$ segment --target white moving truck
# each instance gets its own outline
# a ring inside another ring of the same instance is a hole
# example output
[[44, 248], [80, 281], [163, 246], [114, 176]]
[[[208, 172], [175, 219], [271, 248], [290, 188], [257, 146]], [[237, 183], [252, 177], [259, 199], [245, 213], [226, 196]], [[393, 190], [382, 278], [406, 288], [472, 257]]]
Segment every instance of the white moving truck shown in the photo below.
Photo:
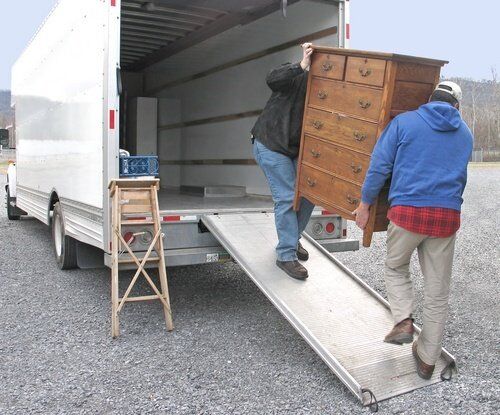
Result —
[[[110, 252], [110, 217], [107, 187], [110, 180], [119, 177], [119, 149], [125, 149], [136, 155], [159, 155], [161, 183], [160, 206], [167, 237], [165, 242], [167, 263], [173, 266], [218, 261], [228, 258], [228, 254], [200, 221], [201, 215], [237, 212], [270, 212], [273, 208], [265, 178], [253, 160], [249, 131], [271, 93], [264, 80], [268, 71], [283, 62], [298, 61], [301, 55], [299, 44], [307, 40], [330, 46], [344, 46], [346, 41], [346, 16], [344, 3], [336, 1], [226, 0], [162, 0], [148, 1], [92, 0], [84, 1], [60, 0], [14, 66], [12, 73], [12, 102], [16, 111], [17, 163], [8, 169], [7, 206], [11, 220], [27, 213], [52, 227], [55, 252], [61, 268], [94, 266]], [[346, 239], [345, 220], [317, 209], [307, 231], [333, 251], [357, 249], [359, 242]], [[148, 244], [139, 237], [132, 245], [139, 252]]]

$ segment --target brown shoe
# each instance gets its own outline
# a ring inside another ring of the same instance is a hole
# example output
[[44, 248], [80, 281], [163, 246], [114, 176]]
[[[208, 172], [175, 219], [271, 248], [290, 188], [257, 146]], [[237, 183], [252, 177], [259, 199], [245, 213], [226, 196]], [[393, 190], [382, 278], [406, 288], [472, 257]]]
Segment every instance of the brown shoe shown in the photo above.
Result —
[[308, 278], [308, 273], [307, 269], [300, 264], [297, 260], [293, 261], [280, 261], [276, 261], [277, 266], [287, 273], [291, 277], [300, 280], [304, 280]]
[[297, 254], [298, 260], [302, 261], [306, 261], [309, 259], [309, 255], [308, 251], [304, 248], [303, 247], [299, 241], [297, 249]]
[[394, 326], [390, 333], [384, 338], [384, 342], [390, 343], [392, 344], [401, 345], [405, 343], [411, 343], [413, 340], [414, 329], [413, 326], [413, 319], [407, 318]]
[[412, 346], [412, 353], [416, 361], [417, 372], [418, 376], [422, 378], [422, 379], [429, 380], [432, 376], [433, 372], [435, 368], [435, 365], [429, 365], [423, 362], [420, 358], [417, 351], [417, 342], [415, 341]]

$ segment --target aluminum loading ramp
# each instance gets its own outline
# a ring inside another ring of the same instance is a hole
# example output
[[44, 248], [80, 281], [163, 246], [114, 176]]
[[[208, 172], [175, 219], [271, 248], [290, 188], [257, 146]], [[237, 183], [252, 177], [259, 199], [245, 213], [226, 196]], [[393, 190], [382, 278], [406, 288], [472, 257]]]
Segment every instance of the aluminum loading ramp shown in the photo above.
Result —
[[369, 405], [374, 412], [378, 409], [377, 402], [450, 378], [455, 369], [454, 358], [443, 349], [432, 378], [427, 381], [418, 377], [410, 345], [399, 346], [384, 343], [383, 338], [393, 325], [387, 302], [358, 277], [345, 267], [309, 236], [303, 238], [302, 244], [309, 251], [310, 257], [307, 263], [309, 278], [305, 281], [295, 280], [289, 277], [275, 265], [275, 248], [277, 241], [273, 214], [263, 213], [208, 215], [201, 220], [277, 308], [348, 388], [357, 396], [364, 405]]

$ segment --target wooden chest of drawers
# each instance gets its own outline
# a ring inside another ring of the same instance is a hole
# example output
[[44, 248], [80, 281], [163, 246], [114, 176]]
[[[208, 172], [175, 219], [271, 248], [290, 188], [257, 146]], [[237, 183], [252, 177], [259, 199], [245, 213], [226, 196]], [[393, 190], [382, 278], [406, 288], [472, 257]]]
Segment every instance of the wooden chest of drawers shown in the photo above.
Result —
[[[352, 212], [360, 202], [362, 185], [370, 162], [370, 156], [377, 139], [391, 119], [403, 112], [416, 109], [427, 101], [439, 79], [441, 67], [448, 62], [401, 55], [322, 47], [315, 46], [310, 70], [302, 134], [295, 202], [296, 209], [301, 197], [306, 197], [314, 203], [345, 218], [353, 220]], [[371, 210], [369, 222], [363, 237], [363, 246], [370, 246], [373, 232], [387, 230], [388, 182]]]

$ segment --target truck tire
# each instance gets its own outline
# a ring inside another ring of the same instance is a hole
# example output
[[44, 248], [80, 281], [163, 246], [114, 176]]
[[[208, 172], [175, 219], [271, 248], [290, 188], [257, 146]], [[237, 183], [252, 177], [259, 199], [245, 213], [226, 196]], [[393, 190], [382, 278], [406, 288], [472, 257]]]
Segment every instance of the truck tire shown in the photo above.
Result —
[[55, 257], [59, 268], [63, 270], [73, 269], [77, 268], [77, 251], [76, 240], [70, 237], [65, 234], [64, 221], [63, 215], [60, 203], [58, 201], [54, 206], [52, 221], [52, 238]]
[[12, 198], [10, 197], [10, 193], [8, 185], [7, 187], [7, 193], [6, 197], [7, 209], [7, 215], [9, 220], [19, 220], [21, 216], [15, 213], [15, 208], [12, 206], [11, 205]]

